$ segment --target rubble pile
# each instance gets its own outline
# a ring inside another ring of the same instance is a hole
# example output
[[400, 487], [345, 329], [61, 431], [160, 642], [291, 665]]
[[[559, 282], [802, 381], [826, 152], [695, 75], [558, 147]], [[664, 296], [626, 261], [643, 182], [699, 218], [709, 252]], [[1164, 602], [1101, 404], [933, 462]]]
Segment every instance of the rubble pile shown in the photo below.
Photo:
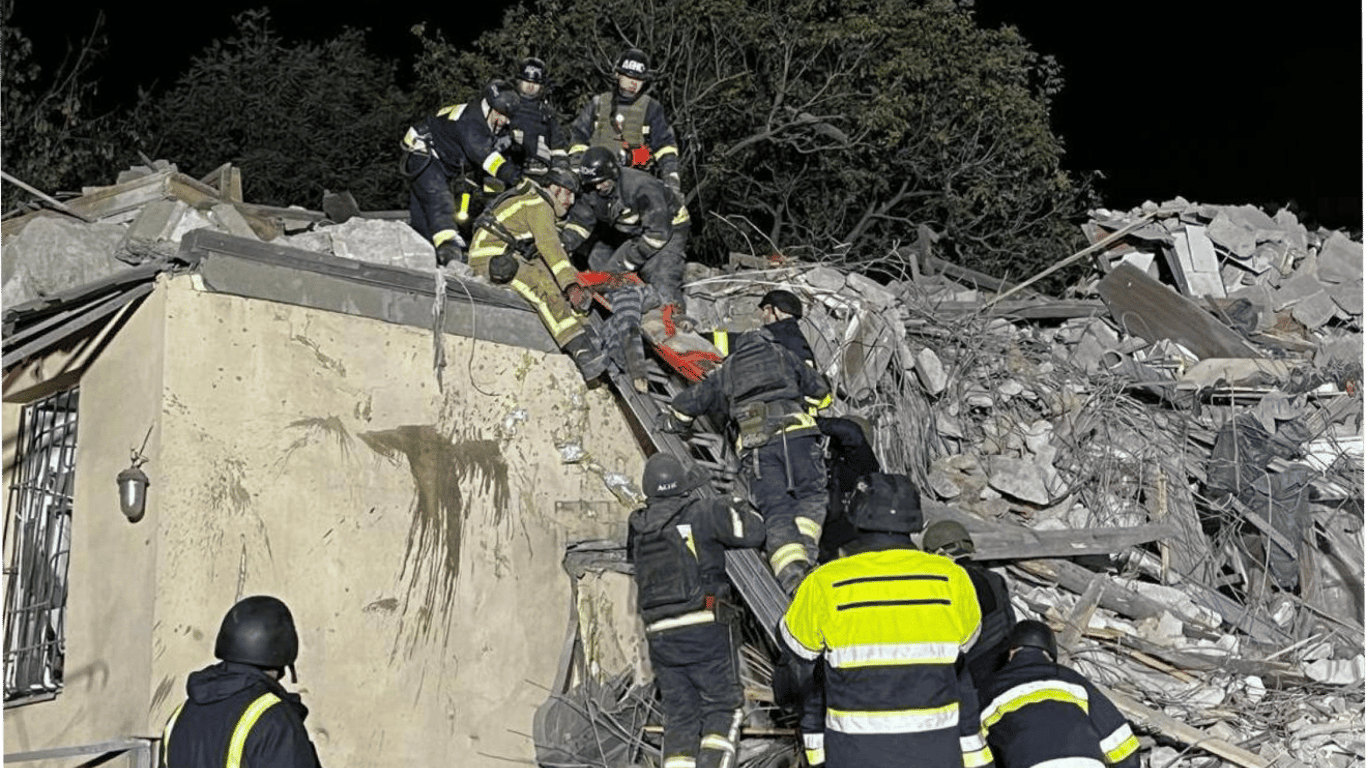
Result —
[[[1066, 262], [1091, 257], [1092, 278], [1064, 299], [966, 271], [934, 257], [928, 245], [895, 255], [910, 266], [908, 278], [883, 282], [828, 266], [795, 263], [765, 269], [689, 270], [688, 306], [700, 329], [755, 327], [757, 297], [777, 286], [799, 293], [809, 307], [803, 322], [819, 363], [837, 387], [836, 415], [857, 414], [869, 419], [884, 470], [912, 474], [925, 496], [927, 521], [952, 516], [974, 532], [979, 557], [1007, 574], [1018, 613], [1053, 623], [1069, 662], [1106, 687], [1144, 736], [1146, 765], [1208, 764], [1212, 757], [1242, 766], [1359, 765], [1366, 761], [1363, 640], [1362, 244], [1339, 232], [1309, 231], [1285, 210], [1271, 217], [1254, 207], [1202, 205], [1179, 200], [1123, 212], [1097, 210], [1083, 230], [1094, 245]], [[89, 189], [58, 211], [44, 210], [4, 221], [6, 308], [157, 260], [173, 259], [184, 232], [203, 226], [256, 240], [431, 272], [433, 250], [395, 214], [338, 214], [251, 205], [241, 200], [240, 179], [229, 165], [199, 180], [161, 162], [130, 170], [115, 186]], [[624, 743], [637, 739], [638, 701], [613, 719], [611, 738]], [[612, 677], [605, 689], [628, 691], [625, 677]], [[602, 711], [625, 695], [604, 695]]]
[[1361, 329], [1362, 245], [1339, 232], [1309, 232], [1286, 210], [1271, 218], [1253, 207], [1209, 206], [1178, 200], [1121, 214], [1098, 210], [1083, 229], [1093, 243], [1094, 274], [1070, 299], [1055, 299], [972, 275], [925, 254], [904, 254], [918, 278], [884, 284], [829, 268], [802, 266], [706, 277], [692, 282], [688, 305], [703, 323], [734, 324], [766, 289], [785, 286], [810, 300], [808, 338], [842, 395], [837, 406], [872, 420], [883, 467], [915, 475], [928, 499], [927, 522], [951, 516], [976, 533], [979, 558], [1003, 567], [1022, 615], [1043, 618], [1058, 628], [1073, 664], [1129, 703], [1125, 713], [1159, 739], [1148, 764], [1169, 765], [1216, 756], [1240, 765], [1363, 763], [1363, 622]]

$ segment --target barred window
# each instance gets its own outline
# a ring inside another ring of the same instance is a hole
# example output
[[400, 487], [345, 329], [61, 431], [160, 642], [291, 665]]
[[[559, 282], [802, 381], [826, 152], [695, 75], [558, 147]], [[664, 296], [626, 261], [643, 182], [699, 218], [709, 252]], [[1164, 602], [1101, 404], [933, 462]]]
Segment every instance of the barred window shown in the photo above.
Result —
[[4, 638], [4, 703], [6, 707], [52, 698], [62, 688], [67, 600], [67, 576], [70, 550], [77, 425], [78, 387], [43, 398], [23, 407], [20, 418], [4, 531], [5, 571]]

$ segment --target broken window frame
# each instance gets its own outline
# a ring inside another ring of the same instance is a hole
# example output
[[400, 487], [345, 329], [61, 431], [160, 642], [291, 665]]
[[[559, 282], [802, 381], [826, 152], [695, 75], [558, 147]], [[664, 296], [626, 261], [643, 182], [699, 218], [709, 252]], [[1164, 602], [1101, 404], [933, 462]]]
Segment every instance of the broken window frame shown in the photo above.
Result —
[[79, 386], [50, 395], [23, 406], [19, 422], [4, 530], [5, 569], [4, 628], [4, 708], [53, 699], [63, 688], [67, 611], [67, 584], [70, 553], [79, 394]]

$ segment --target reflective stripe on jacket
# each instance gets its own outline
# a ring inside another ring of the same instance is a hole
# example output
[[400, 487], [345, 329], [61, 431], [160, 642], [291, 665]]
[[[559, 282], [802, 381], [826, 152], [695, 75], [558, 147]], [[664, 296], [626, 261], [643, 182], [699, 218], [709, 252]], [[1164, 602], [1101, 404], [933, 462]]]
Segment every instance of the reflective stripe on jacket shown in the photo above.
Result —
[[[825, 754], [831, 765], [853, 765], [852, 754], [871, 765], [894, 765], [898, 756], [914, 753], [923, 758], [990, 763], [985, 749], [960, 740], [960, 714], [975, 721], [976, 703], [970, 684], [966, 691], [955, 665], [960, 655], [973, 645], [980, 629], [980, 611], [969, 576], [949, 559], [903, 547], [862, 552], [826, 564], [813, 571], [802, 583], [779, 627], [785, 646], [800, 659], [824, 661], [826, 704]], [[970, 738], [978, 732], [974, 721], [965, 730]]]
[[1115, 706], [1089, 680], [1070, 668], [1054, 663], [1042, 650], [1022, 647], [982, 690], [982, 722], [989, 744], [1003, 766], [1017, 768], [1044, 765], [1113, 765], [1122, 768], [1135, 768], [1139, 765], [1138, 742], [1128, 722]]

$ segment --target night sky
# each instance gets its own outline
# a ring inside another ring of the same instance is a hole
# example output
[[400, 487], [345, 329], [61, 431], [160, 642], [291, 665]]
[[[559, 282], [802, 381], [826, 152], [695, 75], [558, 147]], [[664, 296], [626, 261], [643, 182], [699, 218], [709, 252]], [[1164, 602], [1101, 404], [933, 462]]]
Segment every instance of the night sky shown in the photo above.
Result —
[[[986, 27], [1013, 23], [1039, 52], [1055, 56], [1062, 63], [1067, 86], [1054, 105], [1055, 128], [1069, 147], [1065, 165], [1073, 171], [1101, 171], [1104, 202], [1117, 210], [1180, 196], [1203, 203], [1264, 205], [1274, 210], [1292, 201], [1304, 221], [1360, 232], [1362, 224], [1362, 10], [1349, 4], [1305, 3], [1256, 12], [1252, 3], [1218, 0], [1166, 5], [978, 0], [977, 16]], [[111, 48], [103, 87], [108, 98], [127, 98], [138, 85], [169, 84], [206, 42], [232, 32], [231, 14], [261, 3], [232, 0], [197, 6], [148, 0], [132, 5], [106, 3]], [[288, 0], [270, 5], [277, 29], [287, 38], [326, 39], [345, 26], [368, 28], [373, 46], [406, 59], [414, 49], [408, 28], [426, 18], [452, 41], [471, 37], [500, 20], [502, 3], [446, 4], [451, 13], [437, 16], [430, 6], [363, 0], [335, 4], [309, 0]], [[65, 40], [78, 40], [93, 23], [98, 3], [17, 0], [12, 24], [25, 30], [48, 56], [60, 56]]]

